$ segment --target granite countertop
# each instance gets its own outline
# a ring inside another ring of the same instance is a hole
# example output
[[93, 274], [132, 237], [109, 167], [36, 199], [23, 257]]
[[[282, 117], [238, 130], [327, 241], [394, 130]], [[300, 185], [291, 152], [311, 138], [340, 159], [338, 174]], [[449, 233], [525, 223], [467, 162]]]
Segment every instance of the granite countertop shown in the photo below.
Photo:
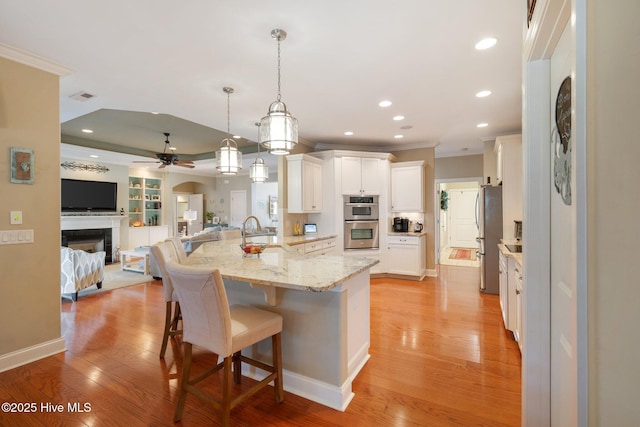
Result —
[[512, 257], [513, 258], [522, 266], [523, 263], [522, 258], [522, 252], [512, 252], [507, 249], [505, 245], [510, 244], [516, 244], [521, 245], [521, 242], [515, 241], [501, 241], [503, 242], [498, 244], [499, 251], [504, 255], [508, 257]]
[[380, 261], [363, 257], [356, 257], [305, 255], [300, 253], [287, 242], [298, 244], [323, 239], [319, 237], [301, 241], [300, 236], [291, 236], [279, 240], [277, 236], [261, 236], [249, 239], [247, 243], [259, 243], [268, 245], [259, 257], [256, 255], [244, 256], [240, 245], [242, 239], [235, 239], [206, 242], [187, 257], [185, 264], [195, 266], [205, 266], [219, 269], [223, 278], [252, 283], [250, 284], [318, 292], [330, 290], [350, 278], [368, 269]]
[[427, 232], [423, 230], [424, 231], [418, 232], [411, 232], [413, 231], [405, 232], [395, 232], [391, 231], [386, 234], [389, 236], [414, 236], [419, 237], [428, 235], [427, 234]]
[[318, 241], [325, 240], [332, 238], [336, 238], [338, 235], [302, 235], [298, 236], [289, 236], [282, 238], [282, 242], [290, 246], [294, 246], [296, 245]]

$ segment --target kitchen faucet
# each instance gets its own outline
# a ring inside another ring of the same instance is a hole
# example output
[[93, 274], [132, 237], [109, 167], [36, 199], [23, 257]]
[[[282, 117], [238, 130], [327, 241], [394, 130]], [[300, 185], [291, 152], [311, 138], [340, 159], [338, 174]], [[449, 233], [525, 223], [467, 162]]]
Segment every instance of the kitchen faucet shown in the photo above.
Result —
[[261, 225], [257, 217], [252, 215], [246, 218], [243, 222], [242, 231], [242, 247], [246, 247], [246, 225], [249, 220], [253, 218], [255, 220], [256, 224], [256, 229], [257, 231], [261, 231], [262, 229]]

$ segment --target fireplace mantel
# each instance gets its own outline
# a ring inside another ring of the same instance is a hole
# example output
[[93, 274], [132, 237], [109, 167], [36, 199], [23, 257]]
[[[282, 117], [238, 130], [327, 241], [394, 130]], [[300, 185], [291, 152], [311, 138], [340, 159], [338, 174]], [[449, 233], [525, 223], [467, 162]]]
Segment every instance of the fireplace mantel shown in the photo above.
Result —
[[120, 228], [121, 221], [126, 218], [125, 216], [115, 215], [61, 215], [61, 230], [93, 229], [106, 228]]

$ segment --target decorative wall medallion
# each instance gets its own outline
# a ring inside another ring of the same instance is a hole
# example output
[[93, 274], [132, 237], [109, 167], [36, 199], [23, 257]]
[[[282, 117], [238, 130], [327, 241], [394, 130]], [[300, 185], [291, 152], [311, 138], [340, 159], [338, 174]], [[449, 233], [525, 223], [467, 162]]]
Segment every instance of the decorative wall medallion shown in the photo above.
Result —
[[556, 100], [555, 119], [555, 126], [552, 132], [552, 150], [554, 162], [554, 184], [557, 191], [561, 196], [563, 201], [566, 205], [571, 205], [572, 200], [571, 191], [572, 148], [571, 141], [571, 77], [566, 77], [560, 86]]
[[11, 183], [29, 184], [33, 184], [34, 182], [35, 171], [34, 164], [35, 155], [33, 150], [11, 147], [10, 152], [11, 175], [10, 180]]

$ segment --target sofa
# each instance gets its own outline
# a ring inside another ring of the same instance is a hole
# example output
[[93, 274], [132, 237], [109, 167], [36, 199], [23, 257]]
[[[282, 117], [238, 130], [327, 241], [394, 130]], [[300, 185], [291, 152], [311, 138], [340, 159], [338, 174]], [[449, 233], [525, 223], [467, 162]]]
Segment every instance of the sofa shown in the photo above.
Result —
[[61, 294], [64, 296], [69, 296], [73, 301], [77, 301], [79, 291], [95, 285], [100, 289], [104, 278], [104, 270], [106, 253], [103, 251], [92, 253], [80, 250], [76, 250], [66, 247], [61, 247]]

